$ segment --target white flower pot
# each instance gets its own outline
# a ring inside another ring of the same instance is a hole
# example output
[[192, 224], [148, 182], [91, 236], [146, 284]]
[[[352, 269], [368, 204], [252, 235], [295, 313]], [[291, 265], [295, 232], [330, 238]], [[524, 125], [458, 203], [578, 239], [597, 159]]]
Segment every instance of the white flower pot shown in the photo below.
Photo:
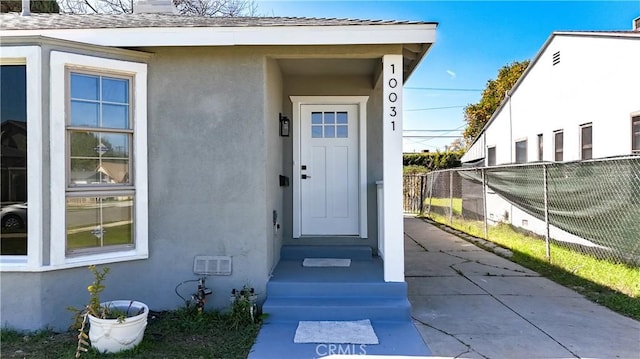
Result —
[[143, 336], [147, 323], [147, 318], [149, 311], [148, 306], [141, 302], [125, 300], [118, 300], [101, 303], [102, 306], [114, 307], [126, 312], [130, 305], [129, 312], [137, 313], [143, 308], [143, 313], [135, 316], [126, 318], [121, 324], [117, 319], [101, 319], [88, 314], [90, 324], [89, 337], [92, 347], [101, 352], [113, 353], [133, 348], [142, 341]]

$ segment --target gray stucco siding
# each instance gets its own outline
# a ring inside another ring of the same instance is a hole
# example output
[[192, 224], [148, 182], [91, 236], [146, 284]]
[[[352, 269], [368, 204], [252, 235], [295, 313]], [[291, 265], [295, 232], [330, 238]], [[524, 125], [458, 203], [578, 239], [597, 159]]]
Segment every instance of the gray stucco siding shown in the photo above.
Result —
[[[227, 307], [231, 289], [251, 285], [264, 299], [269, 273], [278, 261], [281, 244], [292, 243], [292, 150], [292, 137], [280, 137], [278, 118], [280, 112], [292, 119], [292, 105], [288, 96], [369, 96], [367, 107], [367, 151], [368, 239], [359, 243], [377, 248], [377, 210], [375, 184], [382, 176], [382, 88], [373, 88], [373, 75], [342, 75], [308, 76], [287, 74], [279, 65], [278, 58], [379, 58], [386, 53], [397, 53], [401, 48], [387, 45], [361, 46], [240, 47], [142, 48], [152, 56], [139, 56], [132, 52], [77, 45], [43, 44], [42, 64], [43, 88], [43, 123], [44, 257], [48, 256], [50, 225], [56, 218], [51, 216], [49, 208], [49, 51], [58, 50], [87, 55], [147, 63], [148, 156], [149, 212], [149, 259], [107, 264], [111, 269], [103, 299], [135, 299], [145, 302], [154, 310], [174, 309], [185, 304], [172, 292], [179, 282], [198, 278], [192, 271], [195, 255], [231, 256], [233, 260], [232, 276], [209, 276], [206, 285], [214, 291], [207, 304], [207, 309]], [[35, 273], [1, 272], [2, 290], [1, 325], [18, 329], [36, 329], [46, 327], [65, 330], [72, 320], [66, 306], [82, 306], [88, 299], [86, 288], [92, 277], [85, 267]], [[189, 283], [180, 288], [182, 295], [188, 298], [195, 290], [195, 284]], [[274, 231], [271, 217], [274, 210], [278, 212], [279, 232]], [[279, 174], [290, 177], [290, 187], [280, 187]]]
[[[150, 251], [148, 267], [156, 272], [152, 278], [163, 278], [163, 293], [171, 293], [174, 286], [182, 280], [195, 278], [192, 272], [193, 258], [197, 255], [223, 255], [233, 257], [233, 272], [231, 276], [210, 277], [208, 284], [215, 292], [210, 299], [211, 307], [226, 307], [231, 289], [250, 284], [263, 294], [267, 278], [265, 197], [265, 130], [263, 121], [264, 103], [263, 89], [264, 73], [262, 58], [227, 49], [207, 48], [158, 48], [149, 66], [149, 112], [148, 116], [149, 182], [149, 225]], [[176, 307], [176, 296], [165, 295], [165, 299], [155, 305], [166, 308]]]

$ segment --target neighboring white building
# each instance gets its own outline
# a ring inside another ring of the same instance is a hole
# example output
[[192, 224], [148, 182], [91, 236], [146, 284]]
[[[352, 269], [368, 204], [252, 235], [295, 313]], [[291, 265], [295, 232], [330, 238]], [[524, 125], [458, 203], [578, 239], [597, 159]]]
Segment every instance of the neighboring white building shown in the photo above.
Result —
[[502, 103], [462, 159], [463, 164], [484, 160], [485, 166], [540, 161], [569, 161], [640, 153], [640, 31], [609, 32], [556, 32], [551, 35], [520, 79], [506, 95]]
[[[506, 94], [502, 103], [462, 158], [462, 162], [469, 166], [488, 166], [535, 162], [562, 162], [640, 154], [640, 33], [637, 28], [633, 31], [587, 32], [553, 32], [514, 87]], [[519, 208], [492, 190], [490, 185], [486, 195], [487, 207], [487, 217], [490, 223], [507, 222], [515, 226], [543, 235], [546, 227], [544, 222]], [[557, 240], [589, 246], [597, 245], [551, 225], [550, 236]]]

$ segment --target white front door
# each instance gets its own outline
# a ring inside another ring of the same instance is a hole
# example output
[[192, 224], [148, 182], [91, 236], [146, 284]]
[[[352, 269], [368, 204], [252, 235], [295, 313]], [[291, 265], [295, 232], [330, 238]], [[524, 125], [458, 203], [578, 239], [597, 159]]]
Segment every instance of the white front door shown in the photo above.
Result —
[[300, 201], [301, 235], [358, 235], [360, 215], [359, 186], [359, 144], [358, 105], [302, 105], [300, 115], [301, 124], [300, 131], [300, 163], [301, 185]]

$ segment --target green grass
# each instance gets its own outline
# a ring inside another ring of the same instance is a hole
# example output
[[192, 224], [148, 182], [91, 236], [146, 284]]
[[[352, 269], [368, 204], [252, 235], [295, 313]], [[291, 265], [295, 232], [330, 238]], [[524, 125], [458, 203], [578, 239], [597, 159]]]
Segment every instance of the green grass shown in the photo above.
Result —
[[[433, 197], [435, 198], [431, 198], [431, 210], [437, 210], [442, 213], [448, 213], [449, 209], [451, 205], [451, 200], [448, 198], [437, 198]], [[462, 215], [462, 198], [453, 198], [453, 215]], [[429, 198], [425, 202], [424, 206], [425, 212], [429, 205]]]
[[[149, 320], [142, 343], [134, 349], [116, 354], [101, 354], [92, 350], [82, 355], [82, 358], [232, 358], [246, 358], [259, 330], [260, 324], [249, 324], [236, 330], [230, 329], [230, 315], [213, 312], [206, 312], [201, 315], [183, 310], [169, 312], [149, 313]], [[76, 332], [53, 333], [50, 329], [26, 334], [11, 330], [3, 329], [1, 335], [0, 358], [74, 358], [77, 344]]]
[[[551, 260], [547, 262], [545, 241], [535, 236], [523, 233], [506, 224], [501, 224], [496, 226], [489, 226], [489, 240], [501, 246], [509, 249], [514, 253], [510, 260], [529, 268], [554, 281], [575, 290], [591, 300], [624, 315], [640, 321], [640, 268], [596, 258], [587, 254], [574, 251], [554, 243], [550, 244]], [[484, 228], [482, 222], [474, 221], [465, 221], [455, 217], [451, 227], [477, 237], [484, 238]], [[430, 217], [436, 222], [448, 224], [448, 218], [433, 213]]]

